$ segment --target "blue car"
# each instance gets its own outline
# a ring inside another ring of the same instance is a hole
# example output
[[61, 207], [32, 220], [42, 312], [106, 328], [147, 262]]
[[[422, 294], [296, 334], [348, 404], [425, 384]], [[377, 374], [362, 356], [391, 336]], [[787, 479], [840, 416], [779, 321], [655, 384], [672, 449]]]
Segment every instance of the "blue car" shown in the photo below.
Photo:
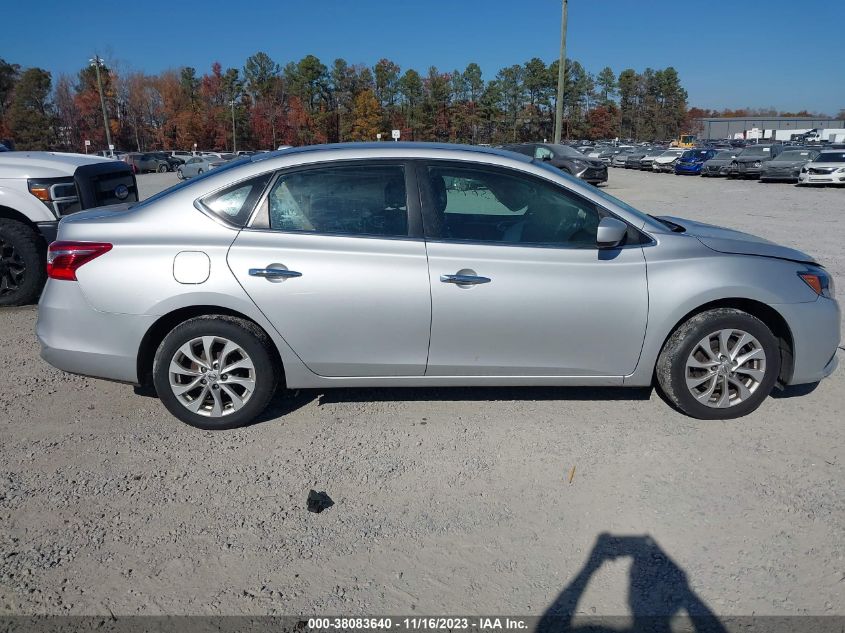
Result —
[[714, 149], [690, 149], [683, 153], [675, 163], [674, 171], [676, 175], [700, 175], [702, 170], [703, 163], [716, 155], [717, 151]]

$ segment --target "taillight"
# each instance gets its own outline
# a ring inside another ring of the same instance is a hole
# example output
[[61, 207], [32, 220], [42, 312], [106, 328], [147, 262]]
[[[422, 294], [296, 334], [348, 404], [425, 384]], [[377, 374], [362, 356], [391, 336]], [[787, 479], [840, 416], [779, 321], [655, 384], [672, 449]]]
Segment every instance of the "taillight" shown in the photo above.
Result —
[[47, 273], [49, 278], [63, 280], [76, 280], [76, 270], [80, 267], [112, 249], [112, 244], [108, 243], [90, 242], [58, 241], [49, 244], [47, 260]]

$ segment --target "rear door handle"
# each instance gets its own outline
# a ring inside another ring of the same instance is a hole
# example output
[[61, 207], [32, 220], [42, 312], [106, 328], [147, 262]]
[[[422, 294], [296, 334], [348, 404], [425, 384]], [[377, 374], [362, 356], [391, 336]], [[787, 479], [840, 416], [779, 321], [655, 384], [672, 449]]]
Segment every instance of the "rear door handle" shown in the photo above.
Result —
[[473, 275], [455, 274], [440, 275], [440, 281], [444, 283], [450, 283], [460, 285], [477, 285], [491, 282], [491, 279], [486, 277]]
[[269, 268], [263, 269], [257, 268], [249, 269], [249, 276], [268, 278], [271, 279], [292, 278], [301, 277], [302, 273], [297, 271], [275, 268]]

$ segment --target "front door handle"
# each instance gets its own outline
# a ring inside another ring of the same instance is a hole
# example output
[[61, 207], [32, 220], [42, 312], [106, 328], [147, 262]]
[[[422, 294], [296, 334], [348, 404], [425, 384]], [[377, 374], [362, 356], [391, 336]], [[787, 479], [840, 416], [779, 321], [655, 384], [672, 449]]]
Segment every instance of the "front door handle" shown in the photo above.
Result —
[[253, 268], [248, 270], [250, 276], [267, 278], [270, 279], [280, 279], [301, 277], [302, 273], [297, 271], [275, 268], [267, 268], [265, 269]]
[[444, 283], [450, 283], [460, 285], [475, 285], [479, 284], [490, 283], [491, 279], [486, 277], [474, 275], [460, 274], [448, 274], [440, 276], [440, 281]]

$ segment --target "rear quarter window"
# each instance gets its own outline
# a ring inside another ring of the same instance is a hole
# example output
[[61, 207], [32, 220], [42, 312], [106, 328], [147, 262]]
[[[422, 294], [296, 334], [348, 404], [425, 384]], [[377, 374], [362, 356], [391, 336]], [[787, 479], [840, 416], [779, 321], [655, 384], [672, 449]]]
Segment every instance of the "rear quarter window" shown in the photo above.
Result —
[[204, 209], [227, 223], [241, 228], [245, 225], [272, 176], [271, 174], [265, 174], [235, 184], [201, 198], [200, 202]]

